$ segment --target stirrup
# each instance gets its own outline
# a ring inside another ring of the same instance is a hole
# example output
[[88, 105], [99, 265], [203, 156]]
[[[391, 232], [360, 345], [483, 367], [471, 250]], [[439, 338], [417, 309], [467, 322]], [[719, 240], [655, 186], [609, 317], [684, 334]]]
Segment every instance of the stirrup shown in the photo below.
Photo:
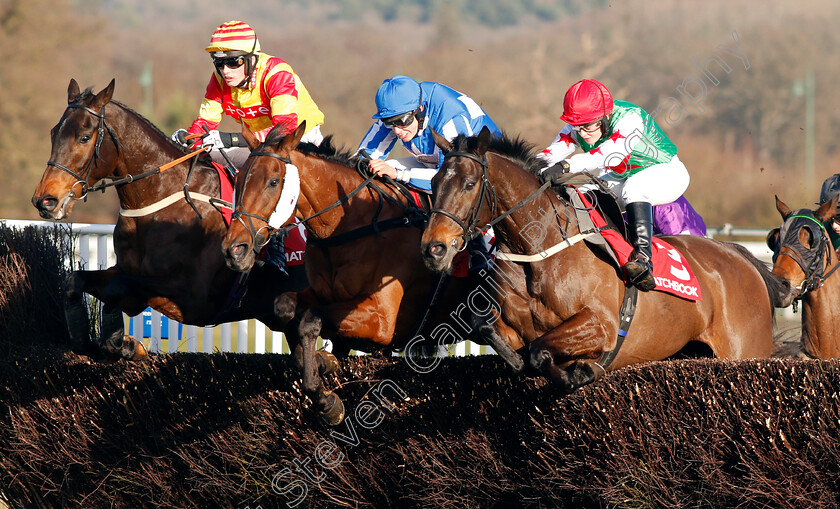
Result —
[[636, 259], [628, 261], [624, 268], [627, 275], [628, 281], [642, 291], [651, 291], [657, 286], [652, 271], [652, 265], [649, 260]]

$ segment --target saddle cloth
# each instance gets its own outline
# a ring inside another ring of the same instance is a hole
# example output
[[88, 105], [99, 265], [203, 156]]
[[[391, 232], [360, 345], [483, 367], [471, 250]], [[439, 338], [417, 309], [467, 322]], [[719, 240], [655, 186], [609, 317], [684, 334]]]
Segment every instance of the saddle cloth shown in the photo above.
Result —
[[[660, 238], [652, 237], [652, 257], [654, 278], [656, 283], [655, 290], [672, 294], [693, 301], [702, 300], [702, 292], [698, 281], [685, 257], [675, 248]], [[634, 248], [621, 234], [610, 227], [597, 209], [593, 207], [584, 194], [578, 191], [578, 195], [585, 206], [594, 225], [599, 228], [603, 228], [600, 233], [612, 250], [620, 266], [624, 266], [633, 252]]]

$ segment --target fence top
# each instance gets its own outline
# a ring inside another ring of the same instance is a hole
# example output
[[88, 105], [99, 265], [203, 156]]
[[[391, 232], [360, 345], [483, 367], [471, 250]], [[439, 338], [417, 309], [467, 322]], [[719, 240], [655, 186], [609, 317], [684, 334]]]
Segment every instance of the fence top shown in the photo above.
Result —
[[65, 229], [74, 233], [81, 234], [104, 235], [110, 235], [114, 233], [115, 225], [109, 224], [73, 223], [64, 223], [52, 221], [38, 221], [26, 220], [0, 219], [0, 224], [7, 227], [22, 228], [32, 226], [49, 228], [49, 227]]

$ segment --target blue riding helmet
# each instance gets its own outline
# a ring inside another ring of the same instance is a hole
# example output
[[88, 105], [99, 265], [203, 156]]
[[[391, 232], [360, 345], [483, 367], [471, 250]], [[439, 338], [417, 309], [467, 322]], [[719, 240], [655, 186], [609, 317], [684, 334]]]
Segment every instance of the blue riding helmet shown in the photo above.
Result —
[[371, 117], [374, 119], [380, 119], [392, 117], [412, 111], [416, 110], [421, 105], [422, 93], [420, 86], [417, 81], [409, 77], [401, 75], [398, 75], [383, 81], [376, 94], [375, 101], [377, 108], [377, 113]]

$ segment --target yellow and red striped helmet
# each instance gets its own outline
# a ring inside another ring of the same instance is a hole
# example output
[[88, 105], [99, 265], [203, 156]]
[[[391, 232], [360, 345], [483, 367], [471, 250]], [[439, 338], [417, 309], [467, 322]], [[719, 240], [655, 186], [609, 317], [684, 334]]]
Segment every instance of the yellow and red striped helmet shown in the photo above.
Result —
[[242, 51], [248, 53], [255, 53], [260, 51], [260, 44], [255, 32], [249, 25], [240, 21], [234, 20], [222, 24], [216, 29], [211, 38], [211, 43], [204, 49], [210, 53], [222, 51]]

